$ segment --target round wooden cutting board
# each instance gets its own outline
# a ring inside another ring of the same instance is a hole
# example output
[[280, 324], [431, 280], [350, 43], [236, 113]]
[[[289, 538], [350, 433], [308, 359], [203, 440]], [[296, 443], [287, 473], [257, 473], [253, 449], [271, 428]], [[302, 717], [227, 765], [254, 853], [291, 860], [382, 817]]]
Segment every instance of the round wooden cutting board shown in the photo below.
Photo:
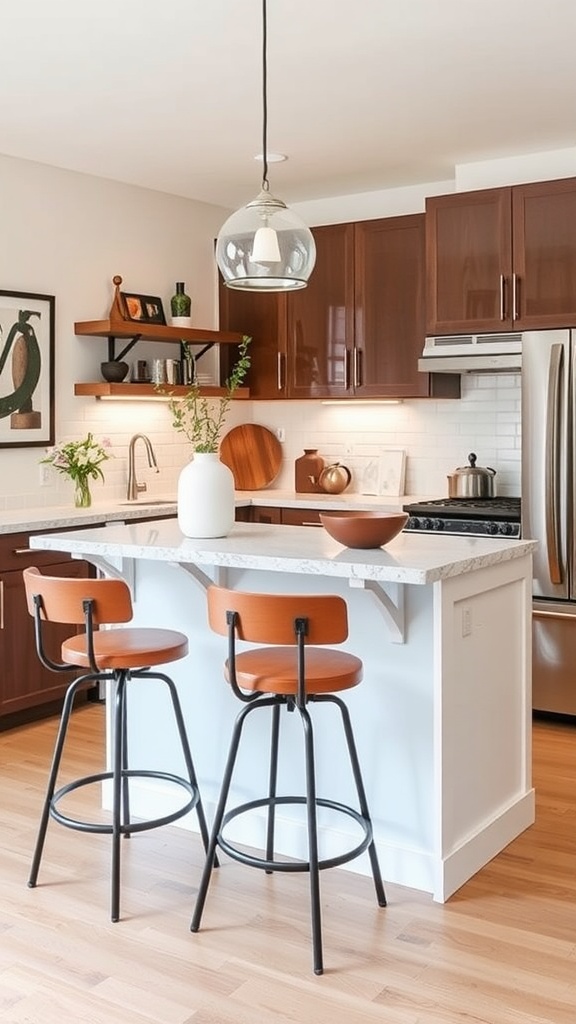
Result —
[[257, 490], [267, 487], [278, 475], [282, 461], [282, 447], [276, 435], [268, 429], [258, 424], [247, 424], [234, 427], [224, 437], [220, 446], [220, 458], [233, 472], [236, 490]]

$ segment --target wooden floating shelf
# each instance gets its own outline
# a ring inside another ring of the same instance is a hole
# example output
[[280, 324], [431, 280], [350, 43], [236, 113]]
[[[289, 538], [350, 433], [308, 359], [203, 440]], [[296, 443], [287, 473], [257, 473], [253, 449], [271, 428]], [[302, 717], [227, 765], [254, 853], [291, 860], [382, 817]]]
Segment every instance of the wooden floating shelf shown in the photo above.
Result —
[[[79, 382], [74, 385], [74, 395], [79, 396], [110, 397], [123, 398], [156, 398], [185, 397], [189, 390], [187, 385], [166, 385], [167, 390], [163, 393], [152, 384], [140, 383], [110, 383], [103, 381], [101, 382]], [[218, 386], [207, 386], [200, 389], [200, 396], [208, 398], [217, 398], [226, 396], [226, 389]], [[238, 388], [234, 393], [233, 400], [250, 398], [249, 388]]]
[[105, 319], [92, 321], [77, 322], [73, 325], [76, 336], [83, 336], [116, 338], [129, 340], [136, 337], [140, 340], [152, 342], [162, 342], [175, 343], [180, 342], [200, 344], [204, 343], [217, 344], [239, 344], [244, 336], [240, 333], [196, 328], [187, 328], [133, 321]]

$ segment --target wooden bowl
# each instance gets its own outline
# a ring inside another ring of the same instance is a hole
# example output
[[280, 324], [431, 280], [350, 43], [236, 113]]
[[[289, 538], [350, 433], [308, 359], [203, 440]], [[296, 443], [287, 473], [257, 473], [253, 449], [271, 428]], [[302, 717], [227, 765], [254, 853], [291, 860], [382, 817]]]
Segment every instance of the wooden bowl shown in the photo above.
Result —
[[320, 520], [323, 526], [330, 535], [340, 543], [349, 548], [377, 548], [385, 545], [401, 532], [408, 519], [408, 513], [386, 513], [366, 511], [337, 511], [333, 512], [320, 513]]

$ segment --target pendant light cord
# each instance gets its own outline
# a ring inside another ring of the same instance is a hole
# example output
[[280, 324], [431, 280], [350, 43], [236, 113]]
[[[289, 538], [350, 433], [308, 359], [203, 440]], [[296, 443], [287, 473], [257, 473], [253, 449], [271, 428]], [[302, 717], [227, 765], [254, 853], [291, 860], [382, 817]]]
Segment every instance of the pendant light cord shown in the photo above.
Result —
[[262, 0], [262, 87], [263, 131], [263, 151], [262, 155], [263, 163], [263, 167], [262, 190], [269, 191], [268, 172], [267, 147], [267, 127], [268, 113], [267, 90], [267, 0]]

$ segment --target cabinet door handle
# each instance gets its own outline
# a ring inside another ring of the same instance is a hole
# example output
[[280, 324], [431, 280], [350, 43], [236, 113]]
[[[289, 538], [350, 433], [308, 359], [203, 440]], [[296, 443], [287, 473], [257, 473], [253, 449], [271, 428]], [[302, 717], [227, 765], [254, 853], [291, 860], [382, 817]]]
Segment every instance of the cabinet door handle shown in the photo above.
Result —
[[519, 281], [518, 276], [514, 273], [512, 276], [512, 320], [515, 321], [518, 319], [519, 311], [518, 295], [519, 285]]
[[0, 630], [4, 630], [4, 581], [0, 579]]
[[350, 350], [346, 347], [344, 357], [344, 389], [347, 391], [350, 387]]
[[28, 547], [20, 548], [13, 549], [13, 555], [22, 555], [35, 553], [35, 549]]
[[284, 387], [283, 362], [283, 353], [279, 352], [277, 355], [277, 387], [278, 391], [282, 391]]
[[354, 387], [357, 388], [362, 385], [362, 350], [355, 346], [353, 351], [354, 355]]
[[315, 521], [302, 521], [301, 525], [303, 526], [310, 527], [320, 527], [323, 525], [319, 522]]
[[504, 275], [500, 275], [500, 320], [503, 321], [505, 320], [506, 312], [505, 293], [506, 281]]

